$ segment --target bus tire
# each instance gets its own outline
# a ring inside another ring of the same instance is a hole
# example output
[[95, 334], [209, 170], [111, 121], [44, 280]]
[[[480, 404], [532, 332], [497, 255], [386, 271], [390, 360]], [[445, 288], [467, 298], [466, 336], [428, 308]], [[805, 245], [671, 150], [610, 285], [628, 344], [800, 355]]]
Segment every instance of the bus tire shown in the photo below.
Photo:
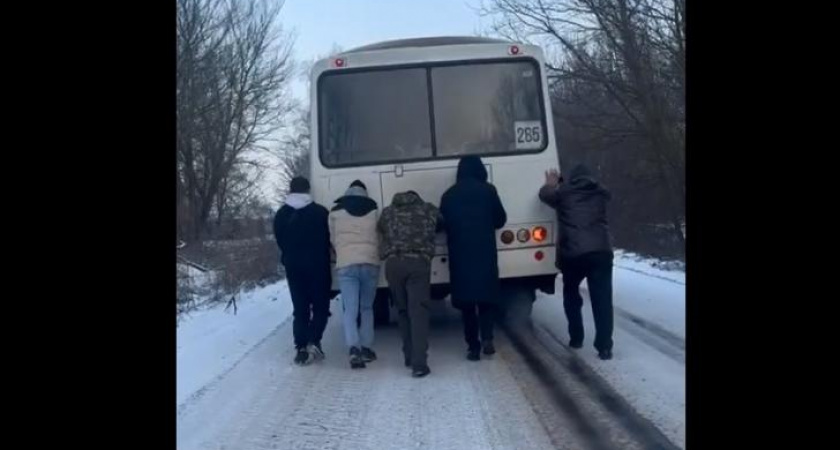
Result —
[[390, 312], [391, 308], [389, 291], [386, 289], [378, 289], [375, 296], [373, 308], [374, 312], [374, 326], [385, 326], [390, 324]]
[[529, 325], [531, 320], [531, 315], [536, 294], [534, 289], [521, 286], [510, 286], [502, 289], [502, 296], [504, 308], [503, 311], [503, 320], [506, 325], [512, 327], [520, 327]]

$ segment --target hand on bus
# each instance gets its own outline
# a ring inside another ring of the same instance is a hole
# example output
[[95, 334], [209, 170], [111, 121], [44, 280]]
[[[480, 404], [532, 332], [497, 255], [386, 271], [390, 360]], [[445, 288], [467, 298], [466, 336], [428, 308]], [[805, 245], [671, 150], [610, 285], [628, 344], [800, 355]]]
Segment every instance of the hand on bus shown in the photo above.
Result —
[[561, 175], [557, 169], [551, 169], [545, 172], [545, 184], [552, 187], [556, 187], [561, 181]]

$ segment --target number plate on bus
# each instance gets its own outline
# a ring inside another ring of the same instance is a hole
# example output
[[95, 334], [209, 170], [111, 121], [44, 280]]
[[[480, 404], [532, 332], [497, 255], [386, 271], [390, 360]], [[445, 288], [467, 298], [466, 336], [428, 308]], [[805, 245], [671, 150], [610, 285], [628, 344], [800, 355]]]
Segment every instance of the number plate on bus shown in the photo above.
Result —
[[541, 123], [540, 121], [516, 121], [514, 124], [516, 149], [521, 150], [538, 149], [542, 147], [542, 135], [543, 133]]

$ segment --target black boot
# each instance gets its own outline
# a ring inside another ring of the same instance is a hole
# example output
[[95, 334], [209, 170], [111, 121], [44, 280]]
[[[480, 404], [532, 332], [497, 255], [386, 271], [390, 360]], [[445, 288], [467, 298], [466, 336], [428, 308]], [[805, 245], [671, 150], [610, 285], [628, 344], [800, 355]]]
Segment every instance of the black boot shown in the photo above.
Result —
[[370, 362], [374, 361], [378, 358], [377, 357], [376, 353], [371, 349], [366, 347], [362, 347], [361, 350], [361, 357], [363, 361], [367, 363]]
[[430, 369], [427, 365], [423, 365], [423, 366], [414, 367], [412, 372], [412, 376], [416, 378], [421, 378], [426, 376], [430, 373]]
[[366, 367], [365, 363], [362, 357], [360, 349], [356, 347], [351, 347], [349, 352], [350, 358], [350, 365], [352, 369], [358, 369]]
[[468, 360], [473, 361], [479, 361], [480, 359], [480, 351], [478, 347], [472, 347], [468, 349], [467, 358]]
[[482, 342], [483, 353], [486, 355], [492, 355], [496, 353], [496, 351], [492, 340], [488, 340]]
[[305, 365], [310, 362], [311, 356], [309, 352], [304, 348], [298, 348], [294, 361], [295, 364], [300, 365]]

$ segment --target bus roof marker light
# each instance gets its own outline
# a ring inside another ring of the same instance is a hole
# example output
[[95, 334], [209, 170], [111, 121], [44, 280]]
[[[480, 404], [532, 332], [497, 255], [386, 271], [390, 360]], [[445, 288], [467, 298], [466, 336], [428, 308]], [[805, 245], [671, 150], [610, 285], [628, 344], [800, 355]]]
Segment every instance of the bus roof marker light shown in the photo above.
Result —
[[334, 61], [334, 66], [340, 68], [344, 67], [346, 63], [345, 59], [343, 58], [336, 58]]
[[520, 52], [520, 48], [516, 45], [511, 45], [509, 49], [509, 54], [515, 56], [519, 54]]

